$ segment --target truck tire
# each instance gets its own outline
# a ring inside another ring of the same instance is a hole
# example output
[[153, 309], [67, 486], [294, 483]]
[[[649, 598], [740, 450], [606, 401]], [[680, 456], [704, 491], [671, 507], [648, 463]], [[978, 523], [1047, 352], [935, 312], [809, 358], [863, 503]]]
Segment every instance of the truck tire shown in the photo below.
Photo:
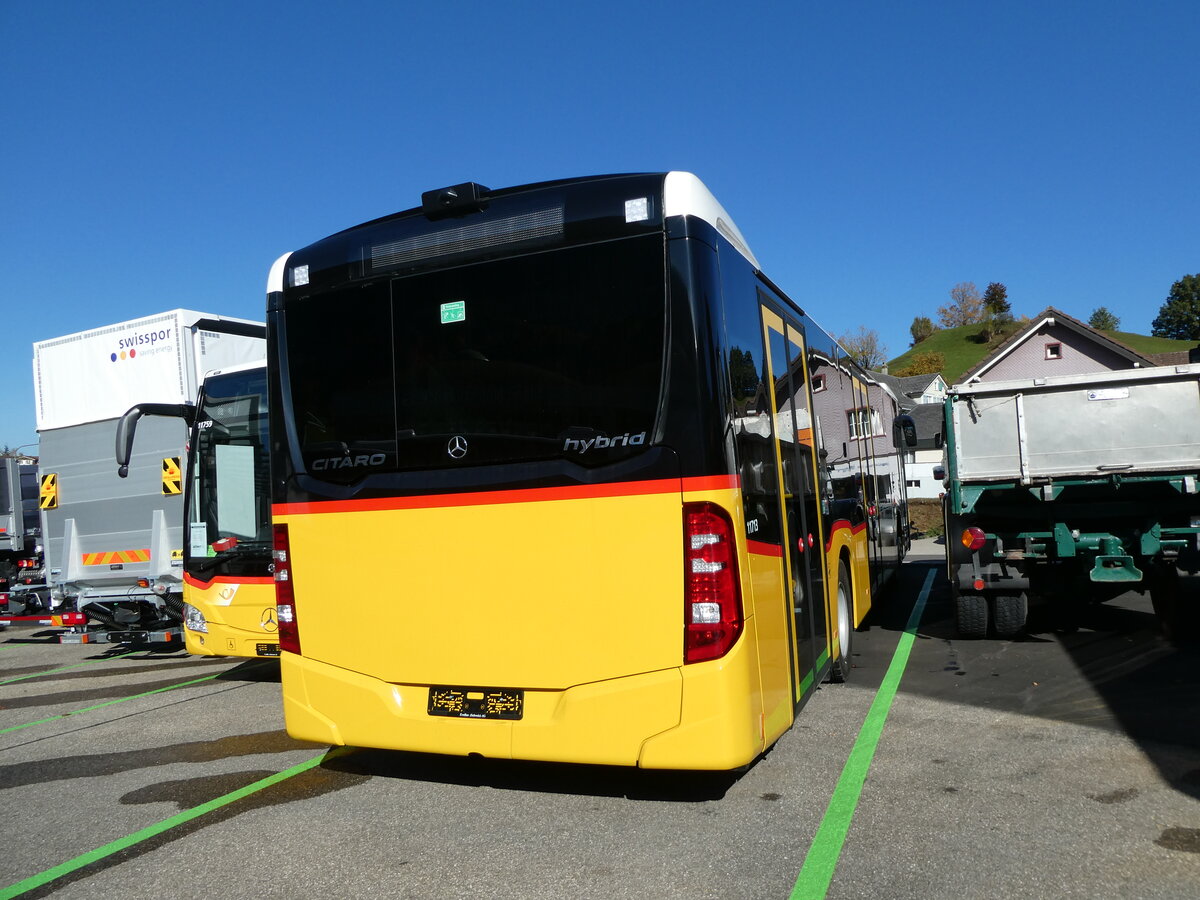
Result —
[[955, 597], [956, 626], [959, 636], [964, 638], [975, 639], [986, 637], [988, 629], [989, 612], [987, 598], [980, 594], [964, 594], [956, 592]]
[[844, 683], [849, 677], [851, 665], [852, 636], [854, 632], [852, 592], [852, 586], [844, 561], [839, 561], [838, 570], [837, 599], [837, 630], [839, 642], [839, 655], [832, 663], [829, 679], [832, 683]]
[[1023, 592], [1016, 594], [1004, 594], [996, 595], [994, 599], [993, 622], [995, 633], [998, 637], [1010, 637], [1014, 636], [1023, 630], [1026, 624], [1028, 616], [1028, 602], [1027, 595]]

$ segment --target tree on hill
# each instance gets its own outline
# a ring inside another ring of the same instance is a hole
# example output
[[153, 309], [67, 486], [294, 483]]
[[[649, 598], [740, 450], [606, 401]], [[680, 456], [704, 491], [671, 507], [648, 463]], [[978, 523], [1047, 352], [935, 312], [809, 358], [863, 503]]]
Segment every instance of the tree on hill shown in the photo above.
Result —
[[985, 290], [982, 299], [987, 312], [1001, 320], [1006, 318], [1012, 320], [1011, 307], [1007, 297], [1007, 288], [1002, 283], [991, 282]]
[[1100, 331], [1117, 331], [1121, 320], [1105, 307], [1094, 309], [1088, 321], [1089, 326]]
[[838, 337], [837, 341], [848, 354], [852, 358], [865, 369], [876, 370], [882, 366], [887, 360], [887, 351], [875, 330], [860, 326], [857, 333], [847, 333]]
[[1152, 336], [1183, 340], [1200, 340], [1200, 274], [1186, 275], [1173, 284], [1169, 293], [1157, 316], [1152, 323]]
[[934, 351], [926, 351], [914, 355], [908, 365], [892, 374], [898, 377], [908, 377], [917, 375], [934, 374], [940, 373], [945, 367], [945, 357], [943, 353]]
[[979, 336], [985, 344], [994, 338], [1005, 333], [1013, 321], [1010, 304], [1007, 298], [1007, 289], [1002, 283], [992, 282], [986, 288], [982, 299], [984, 310], [982, 321], [983, 326]]
[[983, 300], [973, 282], [963, 282], [955, 285], [950, 291], [951, 303], [938, 309], [939, 323], [943, 328], [948, 328], [976, 324], [983, 320], [984, 308]]
[[910, 332], [912, 339], [910, 346], [914, 346], [931, 336], [938, 329], [929, 317], [925, 316], [916, 316], [910, 328]]

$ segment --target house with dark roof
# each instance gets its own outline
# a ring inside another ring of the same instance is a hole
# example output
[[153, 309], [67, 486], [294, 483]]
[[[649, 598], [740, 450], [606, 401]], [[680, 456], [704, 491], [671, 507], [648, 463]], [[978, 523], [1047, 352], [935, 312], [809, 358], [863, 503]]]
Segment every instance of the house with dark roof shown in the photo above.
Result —
[[897, 379], [902, 396], [902, 401], [911, 401], [915, 404], [940, 404], [946, 395], [947, 385], [940, 373], [927, 374], [901, 377]]
[[905, 475], [907, 496], [911, 499], [937, 499], [943, 490], [942, 481], [933, 477], [933, 467], [940, 465], [942, 457], [940, 436], [942, 431], [943, 402], [948, 387], [940, 374], [933, 374], [899, 377], [879, 372], [871, 372], [872, 379], [889, 389], [890, 393], [897, 398], [901, 411], [914, 418], [918, 439], [917, 448], [905, 450]]
[[960, 383], [970, 383], [1015, 380], [1054, 375], [1071, 375], [1154, 366], [1160, 363], [1053, 307], [1049, 307], [1030, 320], [1029, 324], [1012, 335], [987, 356], [961, 376]]

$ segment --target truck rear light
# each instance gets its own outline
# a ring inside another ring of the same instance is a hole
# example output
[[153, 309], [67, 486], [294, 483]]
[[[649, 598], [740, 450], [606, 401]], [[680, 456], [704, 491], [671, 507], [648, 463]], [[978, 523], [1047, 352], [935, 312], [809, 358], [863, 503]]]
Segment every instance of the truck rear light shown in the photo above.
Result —
[[87, 617], [85, 613], [77, 612], [68, 612], [52, 616], [51, 619], [52, 624], [58, 627], [72, 627], [85, 625], [87, 621]]
[[961, 544], [968, 549], [973, 551], [981, 549], [987, 543], [987, 538], [986, 534], [982, 529], [973, 526], [964, 530], [961, 536]]
[[300, 654], [301, 648], [296, 615], [294, 590], [290, 565], [290, 546], [288, 526], [284, 524], [275, 524], [273, 528], [273, 575], [275, 584], [279, 642], [281, 651]]
[[715, 504], [705, 502], [684, 504], [685, 554], [685, 593], [684, 614], [685, 636], [685, 663], [693, 663], [719, 658], [729, 652], [741, 632], [743, 621], [733, 524], [727, 513]]

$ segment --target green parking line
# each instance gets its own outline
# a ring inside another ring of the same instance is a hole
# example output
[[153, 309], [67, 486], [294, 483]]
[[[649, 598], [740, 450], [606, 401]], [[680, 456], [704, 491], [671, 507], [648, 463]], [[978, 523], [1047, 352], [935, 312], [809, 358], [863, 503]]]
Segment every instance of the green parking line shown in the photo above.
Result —
[[0, 686], [16, 682], [50, 675], [70, 670], [94, 663], [115, 659], [131, 654], [134, 651], [130, 650], [122, 653], [112, 655], [88, 660], [78, 663], [49, 670], [42, 672], [19, 676], [0, 681]]
[[37, 725], [47, 723], [135, 699], [177, 689], [186, 686], [216, 679], [225, 673], [218, 673], [202, 677], [129, 696], [107, 701], [77, 710], [6, 728], [0, 730], [0, 735], [12, 732]]
[[790, 896], [790, 900], [821, 900], [826, 896], [847, 837], [852, 818], [856, 808], [887, 717], [909, 658], [916, 632], [927, 601], [936, 570], [931, 567], [882, 683], [874, 699], [843, 769]]
[[57, 879], [136, 845], [165, 832], [318, 766], [328, 759], [343, 752], [345, 748], [335, 748], [315, 758], [254, 782], [246, 786], [116, 840], [0, 890], [0, 900], [9, 900], [29, 891], [43, 886]]

